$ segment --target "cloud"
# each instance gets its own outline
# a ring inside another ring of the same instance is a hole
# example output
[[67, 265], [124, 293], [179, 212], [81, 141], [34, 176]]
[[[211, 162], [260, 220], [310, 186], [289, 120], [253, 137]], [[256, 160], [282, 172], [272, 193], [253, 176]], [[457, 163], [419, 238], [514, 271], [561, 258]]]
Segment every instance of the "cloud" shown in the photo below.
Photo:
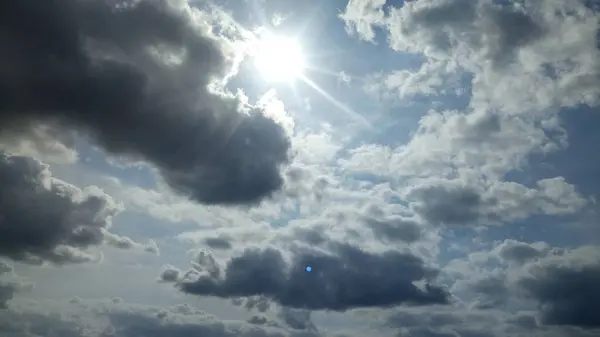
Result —
[[269, 310], [271, 304], [268, 298], [263, 296], [254, 296], [252, 297], [246, 297], [242, 304], [244, 308], [251, 311], [256, 309], [258, 311], [262, 313], [263, 313]]
[[105, 231], [104, 232], [104, 242], [107, 244], [120, 249], [136, 249], [141, 250], [158, 255], [160, 251], [158, 246], [155, 241], [150, 239], [147, 244], [143, 244], [133, 241], [130, 237], [121, 236]]
[[[1, 279], [0, 280], [0, 309], [4, 309], [7, 308], [7, 302], [12, 299], [14, 295], [17, 291], [17, 287], [12, 283], [8, 283]], [[0, 261], [0, 277], [3, 278], [4, 274], [11, 274], [13, 270], [12, 266], [3, 261]]]
[[[70, 164], [77, 161], [78, 155], [75, 149], [73, 149], [72, 136], [57, 128], [51, 125], [37, 124], [31, 125], [12, 126], [9, 128], [0, 130], [0, 151], [37, 158], [45, 162], [53, 164]], [[23, 138], [23, 134], [28, 135]]]
[[171, 265], [166, 265], [161, 269], [163, 269], [159, 277], [159, 281], [164, 282], [175, 282], [179, 281], [182, 274], [181, 270]]
[[18, 261], [36, 264], [46, 262], [58, 264], [78, 263], [96, 261], [98, 257], [91, 254], [87, 249], [106, 243], [122, 248], [132, 248], [138, 244], [126, 237], [117, 236], [109, 232], [112, 218], [121, 210], [121, 206], [99, 188], [92, 186], [80, 189], [52, 176], [49, 166], [31, 157], [13, 156], [0, 153], [0, 254]]
[[[188, 279], [179, 283], [178, 288], [185, 293], [226, 298], [258, 296], [263, 296], [283, 306], [302, 309], [343, 311], [361, 307], [386, 307], [403, 304], [412, 305], [444, 304], [449, 302], [449, 294], [441, 287], [431, 284], [437, 275], [437, 271], [426, 266], [423, 260], [411, 254], [392, 251], [380, 253], [371, 253], [348, 244], [332, 244], [331, 252], [303, 249], [293, 252], [288, 261], [284, 252], [274, 248], [248, 248], [241, 254], [230, 259], [222, 273], [212, 261], [205, 267], [190, 273]], [[312, 266], [312, 273], [305, 272], [306, 265]], [[417, 286], [420, 281], [423, 285]]]
[[[600, 60], [597, 39], [598, 14], [589, 1], [546, 1], [533, 3], [518, 1], [419, 0], [397, 5], [388, 4], [383, 15], [380, 8], [372, 8], [358, 18], [342, 15], [347, 25], [360, 24], [382, 29], [392, 50], [402, 53], [413, 53], [425, 57], [420, 69], [417, 73], [402, 69], [384, 77], [372, 90], [398, 89], [398, 98], [406, 99], [414, 95], [439, 93], [445, 78], [459, 78], [472, 79], [466, 87], [468, 107], [463, 111], [432, 111], [422, 118], [411, 140], [406, 145], [395, 148], [367, 145], [354, 150], [352, 157], [344, 166], [359, 171], [376, 171], [378, 175], [389, 177], [431, 177], [482, 176], [487, 179], [501, 180], [508, 172], [526, 167], [529, 156], [533, 154], [544, 155], [568, 147], [566, 132], [562, 127], [558, 112], [563, 108], [573, 108], [582, 105], [596, 106], [599, 102]], [[400, 78], [402, 86], [396, 84], [394, 77]], [[403, 86], [407, 80], [410, 87]]]
[[495, 272], [483, 273], [480, 275], [471, 275], [470, 278], [462, 280], [458, 279], [452, 289], [455, 290], [462, 291], [466, 294], [471, 295], [475, 295], [470, 304], [470, 307], [480, 309], [497, 308], [507, 303], [507, 300], [510, 295], [505, 274], [496, 270]]
[[550, 246], [543, 242], [536, 242], [531, 244], [510, 239], [509, 238], [494, 248], [494, 252], [502, 260], [519, 264], [523, 264], [547, 256], [550, 252]]
[[382, 8], [385, 4], [387, 0], [350, 0], [347, 5], [344, 13], [340, 14], [340, 18], [346, 22], [346, 30], [350, 33], [356, 32], [360, 38], [369, 41], [373, 41], [375, 37], [375, 32], [372, 25], [384, 22], [384, 13]]
[[228, 250], [232, 248], [232, 244], [228, 238], [220, 237], [212, 237], [204, 239], [204, 243], [210, 247], [210, 248], [218, 250]]
[[549, 256], [527, 266], [526, 273], [519, 274], [515, 282], [528, 297], [538, 302], [541, 316], [541, 323], [549, 325], [561, 325], [576, 326], [588, 328], [600, 328], [600, 312], [596, 309], [596, 305], [600, 299], [600, 291], [597, 285], [600, 281], [600, 248], [595, 246], [583, 246], [566, 252], [562, 255], [556, 256]]
[[539, 180], [534, 188], [529, 188], [523, 185], [513, 182], [492, 181], [487, 184], [479, 182], [470, 182], [463, 180], [429, 179], [418, 180], [419, 184], [406, 188], [405, 199], [411, 203], [411, 208], [424, 219], [433, 224], [461, 225], [468, 224], [492, 224], [524, 219], [534, 214], [549, 214], [553, 215], [572, 214], [580, 210], [587, 204], [587, 200], [580, 195], [573, 185], [566, 182], [563, 177]]
[[289, 309], [291, 308], [282, 307], [278, 312], [277, 316], [289, 327], [293, 329], [302, 330], [316, 331], [317, 329], [311, 319], [311, 311], [307, 310]]
[[288, 161], [289, 140], [283, 128], [256, 108], [246, 107], [233, 95], [209, 88], [213, 79], [225, 73], [229, 61], [224, 42], [210, 34], [208, 28], [199, 17], [199, 11], [188, 6], [187, 1], [125, 1], [120, 4], [106, 0], [72, 0], [49, 2], [11, 0], [2, 2], [0, 11], [6, 14], [0, 27], [4, 31], [1, 56], [6, 66], [0, 73], [0, 136], [18, 127], [26, 129], [41, 123], [76, 131], [111, 154], [149, 162], [155, 166], [164, 180], [178, 192], [198, 202], [208, 204], [256, 204], [279, 189], [283, 183], [279, 167]]
[[0, 260], [0, 310], [8, 308], [8, 302], [19, 292], [30, 289], [34, 286], [26, 282], [15, 274], [11, 265], [4, 261]]
[[[536, 325], [550, 330], [560, 327], [586, 330], [592, 334], [600, 332], [599, 318], [594, 306], [600, 295], [597, 290], [596, 284], [600, 278], [600, 247], [583, 245], [572, 249], [551, 246], [543, 242], [526, 243], [514, 240], [506, 240], [497, 244], [489, 250], [477, 253], [483, 257], [478, 264], [472, 261], [459, 271], [455, 284], [451, 289], [453, 293], [458, 295], [473, 308], [533, 308], [531, 304], [537, 304], [537, 311], [530, 314], [537, 314]], [[528, 319], [521, 317], [518, 321], [528, 326], [534, 325]], [[445, 270], [456, 269], [457, 262], [446, 266]], [[494, 263], [494, 258], [498, 258], [499, 263]]]
[[210, 337], [321, 337], [326, 336], [315, 332], [309, 332], [291, 329], [268, 323], [266, 319], [254, 319], [251, 323], [242, 321], [222, 320], [203, 311], [188, 305], [180, 305], [166, 308], [151, 306], [145, 306], [107, 300], [98, 301], [82, 300], [67, 306], [62, 303], [55, 303], [60, 307], [66, 307], [60, 311], [55, 310], [48, 310], [41, 306], [28, 307], [24, 310], [13, 310], [4, 312], [0, 317], [0, 334], [10, 336], [50, 336], [54, 334], [67, 337], [92, 337], [113, 336], [132, 337], [136, 336], [165, 337], [203, 336]]
[[517, 337], [534, 336], [545, 336], [560, 337], [564, 336], [581, 337], [592, 337], [597, 336], [597, 331], [583, 329], [575, 327], [540, 326], [536, 322], [534, 314], [530, 311], [521, 311], [512, 313], [495, 310], [487, 310], [452, 308], [443, 308], [411, 309], [401, 308], [381, 316], [383, 325], [393, 329], [392, 331], [401, 331], [400, 335], [410, 337], [492, 337], [513, 336]]
[[419, 223], [413, 220], [400, 217], [392, 217], [394, 216], [383, 219], [369, 218], [365, 219], [366, 225], [372, 229], [376, 237], [387, 240], [391, 242], [398, 241], [409, 243], [415, 242], [421, 239], [423, 228]]

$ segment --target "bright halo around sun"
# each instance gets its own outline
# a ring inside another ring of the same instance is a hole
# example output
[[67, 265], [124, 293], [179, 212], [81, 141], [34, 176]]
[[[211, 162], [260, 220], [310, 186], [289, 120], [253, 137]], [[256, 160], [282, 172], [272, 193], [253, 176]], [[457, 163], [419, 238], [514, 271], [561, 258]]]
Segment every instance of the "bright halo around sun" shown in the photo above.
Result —
[[258, 41], [255, 52], [253, 57], [256, 68], [260, 75], [268, 81], [277, 82], [291, 82], [300, 77], [301, 77], [306, 66], [304, 57], [300, 45], [295, 39], [271, 35], [263, 38]]

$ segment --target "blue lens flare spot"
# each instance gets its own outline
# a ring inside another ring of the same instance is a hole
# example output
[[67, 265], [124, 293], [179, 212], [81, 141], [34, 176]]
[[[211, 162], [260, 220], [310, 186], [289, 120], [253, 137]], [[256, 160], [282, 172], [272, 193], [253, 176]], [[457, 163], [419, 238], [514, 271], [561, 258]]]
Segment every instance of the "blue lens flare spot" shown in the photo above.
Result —
[[310, 266], [306, 266], [305, 268], [306, 272], [311, 272], [312, 271], [312, 267]]

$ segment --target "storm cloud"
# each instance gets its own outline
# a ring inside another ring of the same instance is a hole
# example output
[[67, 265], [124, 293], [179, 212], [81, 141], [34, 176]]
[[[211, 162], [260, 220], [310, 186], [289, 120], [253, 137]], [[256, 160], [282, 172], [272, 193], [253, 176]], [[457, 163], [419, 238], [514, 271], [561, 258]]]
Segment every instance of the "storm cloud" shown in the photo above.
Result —
[[111, 154], [148, 162], [157, 168], [162, 178], [176, 191], [198, 202], [208, 204], [255, 204], [279, 189], [283, 182], [279, 167], [288, 161], [289, 141], [282, 127], [253, 107], [244, 106], [236, 96], [208, 88], [214, 79], [222, 76], [228, 69], [228, 58], [223, 41], [212, 35], [186, 1], [147, 0], [143, 1], [77, 0], [8, 0], [0, 3], [0, 58], [0, 140], [5, 133], [15, 137], [15, 129], [24, 137], [41, 123], [66, 130], [75, 130]]
[[[331, 253], [304, 250], [293, 253], [289, 263], [282, 251], [273, 248], [257, 249], [247, 249], [241, 255], [231, 258], [227, 263], [224, 273], [212, 271], [207, 273], [201, 268], [190, 277], [178, 284], [179, 290], [192, 294], [228, 298], [258, 296], [263, 296], [284, 306], [301, 309], [342, 311], [362, 307], [388, 307], [401, 304], [414, 305], [441, 304], [449, 303], [449, 295], [445, 289], [432, 284], [437, 275], [437, 270], [427, 267], [423, 260], [413, 255], [394, 251], [379, 253], [371, 253], [347, 244], [333, 244]], [[311, 273], [304, 271], [307, 264], [312, 267]], [[414, 283], [420, 281], [425, 284], [421, 288]], [[208, 269], [214, 269], [214, 264], [210, 264]]]

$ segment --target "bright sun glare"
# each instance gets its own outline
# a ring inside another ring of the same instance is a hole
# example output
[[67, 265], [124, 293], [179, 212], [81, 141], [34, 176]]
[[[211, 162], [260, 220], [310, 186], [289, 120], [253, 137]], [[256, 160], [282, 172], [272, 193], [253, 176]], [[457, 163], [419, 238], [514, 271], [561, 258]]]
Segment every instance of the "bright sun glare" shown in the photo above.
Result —
[[255, 66], [260, 74], [268, 81], [281, 82], [290, 82], [301, 76], [306, 64], [299, 44], [294, 39], [278, 36], [269, 36], [262, 39], [258, 42], [254, 57]]

